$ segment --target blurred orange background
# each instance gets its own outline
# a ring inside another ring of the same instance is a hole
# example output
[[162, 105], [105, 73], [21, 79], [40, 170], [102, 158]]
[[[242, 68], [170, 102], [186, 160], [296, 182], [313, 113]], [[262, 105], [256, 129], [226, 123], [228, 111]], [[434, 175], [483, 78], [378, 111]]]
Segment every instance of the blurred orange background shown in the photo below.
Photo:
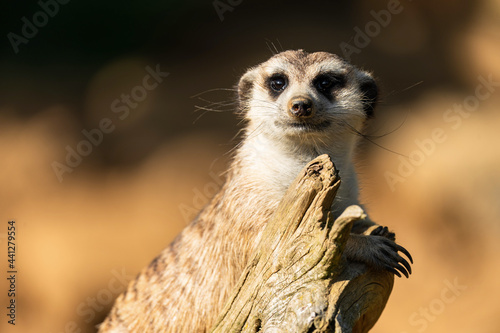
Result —
[[[0, 264], [4, 278], [0, 279], [1, 332], [93, 332], [125, 285], [171, 241], [221, 185], [220, 176], [227, 166], [239, 127], [233, 107], [235, 93], [217, 88], [232, 88], [246, 68], [269, 58], [273, 49], [304, 49], [308, 51], [326, 51], [345, 56], [348, 43], [351, 63], [374, 72], [383, 94], [370, 130], [371, 140], [363, 140], [357, 162], [362, 186], [362, 200], [374, 220], [393, 229], [415, 260], [411, 279], [397, 279], [388, 305], [372, 332], [467, 332], [500, 333], [500, 287], [496, 274], [500, 272], [500, 50], [500, 0], [385, 1], [360, 0], [342, 4], [319, 0], [308, 2], [280, 1], [200, 1], [184, 2], [60, 2], [43, 25], [42, 5], [34, 1], [23, 4], [2, 4], [0, 26], [4, 35], [0, 60]], [[7, 221], [17, 221], [17, 314], [15, 327], [7, 323]], [[13, 47], [11, 32], [22, 37], [23, 17], [39, 23], [38, 33]], [[54, 170], [54, 162], [66, 164], [68, 148], [88, 153], [63, 172]], [[194, 111], [215, 101], [218, 112]], [[396, 8], [387, 21], [376, 21], [381, 12]], [[94, 133], [95, 144], [85, 146], [81, 141], [90, 140], [81, 132]], [[109, 119], [107, 133], [95, 134], [104, 119]], [[154, 81], [153, 70], [169, 74]], [[358, 32], [370, 33], [362, 46]]]

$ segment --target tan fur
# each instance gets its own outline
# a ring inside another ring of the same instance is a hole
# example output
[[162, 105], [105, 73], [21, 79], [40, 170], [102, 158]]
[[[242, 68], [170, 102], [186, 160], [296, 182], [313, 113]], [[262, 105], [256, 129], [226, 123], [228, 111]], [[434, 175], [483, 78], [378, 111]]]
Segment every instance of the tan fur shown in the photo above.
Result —
[[[343, 183], [333, 208], [335, 216], [349, 205], [358, 203], [358, 189], [352, 159], [355, 147], [367, 117], [363, 109], [366, 102], [359, 82], [373, 81], [368, 73], [358, 70], [334, 55], [322, 52], [310, 54], [302, 51], [288, 51], [276, 55], [266, 62], [248, 71], [241, 79], [239, 85], [240, 109], [247, 121], [244, 138], [237, 150], [223, 187], [192, 223], [129, 285], [128, 290], [119, 297], [107, 319], [100, 327], [99, 332], [184, 332], [188, 333], [207, 332], [213, 324], [258, 243], [263, 228], [290, 184], [305, 164], [320, 154], [329, 153], [340, 171]], [[319, 132], [290, 129], [281, 123], [289, 121], [290, 115], [286, 113], [290, 98], [298, 94], [309, 96], [315, 103], [316, 119], [326, 119], [332, 122], [327, 130]], [[377, 236], [352, 235], [350, 243], [353, 250], [346, 250], [353, 259], [377, 265], [382, 242]], [[317, 75], [326, 71], [336, 71], [346, 76], [346, 85], [341, 89], [335, 90], [333, 100], [329, 100], [314, 90], [311, 83]], [[288, 89], [275, 99], [269, 96], [268, 76], [277, 72], [285, 73], [289, 79]], [[356, 227], [359, 233], [373, 229], [374, 224], [368, 220]], [[375, 254], [365, 247], [376, 249]]]

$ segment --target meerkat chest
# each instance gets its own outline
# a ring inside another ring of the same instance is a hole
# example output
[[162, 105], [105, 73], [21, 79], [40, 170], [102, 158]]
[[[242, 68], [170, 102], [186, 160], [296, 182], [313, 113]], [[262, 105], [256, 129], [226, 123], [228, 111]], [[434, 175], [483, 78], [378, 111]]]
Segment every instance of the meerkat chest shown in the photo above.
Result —
[[338, 194], [339, 200], [346, 204], [341, 204], [341, 206], [357, 203], [358, 190], [356, 178], [351, 161], [346, 161], [347, 157], [342, 154], [326, 149], [319, 151], [311, 150], [311, 151], [296, 149], [292, 151], [289, 148], [283, 149], [279, 142], [270, 142], [266, 138], [258, 137], [247, 141], [241, 152], [245, 153], [242, 157], [245, 177], [252, 182], [254, 188], [270, 201], [276, 202], [280, 201], [291, 184], [308, 162], [322, 154], [328, 154], [333, 158], [337, 168], [340, 172], [343, 183]]
[[245, 160], [244, 167], [249, 177], [257, 187], [261, 188], [264, 194], [279, 201], [300, 171], [307, 163], [310, 159], [300, 156], [295, 156], [284, 150], [280, 149], [279, 145], [267, 142], [263, 139], [257, 138], [246, 144], [244, 151], [245, 155], [244, 160]]

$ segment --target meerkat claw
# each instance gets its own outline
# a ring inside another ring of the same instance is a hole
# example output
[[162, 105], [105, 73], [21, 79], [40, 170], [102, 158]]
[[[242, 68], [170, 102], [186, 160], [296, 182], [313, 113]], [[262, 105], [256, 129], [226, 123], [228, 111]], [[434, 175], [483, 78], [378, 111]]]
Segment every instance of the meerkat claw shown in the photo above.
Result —
[[406, 278], [409, 278], [409, 272], [400, 264], [399, 263], [396, 267], [397, 271], [398, 270], [405, 275]]
[[413, 260], [411, 254], [403, 247], [397, 244], [394, 245], [396, 245], [396, 249], [404, 254], [405, 254], [405, 256], [409, 259], [412, 264], [413, 264]]
[[388, 271], [399, 277], [401, 277], [401, 275], [397, 270], [390, 266], [386, 266], [383, 268]]
[[404, 266], [410, 275], [412, 272], [412, 270], [410, 265], [407, 261], [400, 257], [401, 258], [399, 262], [403, 265], [404, 265]]

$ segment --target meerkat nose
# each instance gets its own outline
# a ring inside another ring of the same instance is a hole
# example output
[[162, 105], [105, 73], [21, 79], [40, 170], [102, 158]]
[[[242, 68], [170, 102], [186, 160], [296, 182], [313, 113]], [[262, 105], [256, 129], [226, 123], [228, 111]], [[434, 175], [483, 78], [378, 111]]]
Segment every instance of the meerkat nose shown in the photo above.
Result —
[[314, 109], [312, 100], [309, 98], [301, 96], [299, 96], [291, 99], [288, 104], [288, 109], [291, 114], [295, 117], [300, 118], [308, 118], [312, 117], [314, 113]]

